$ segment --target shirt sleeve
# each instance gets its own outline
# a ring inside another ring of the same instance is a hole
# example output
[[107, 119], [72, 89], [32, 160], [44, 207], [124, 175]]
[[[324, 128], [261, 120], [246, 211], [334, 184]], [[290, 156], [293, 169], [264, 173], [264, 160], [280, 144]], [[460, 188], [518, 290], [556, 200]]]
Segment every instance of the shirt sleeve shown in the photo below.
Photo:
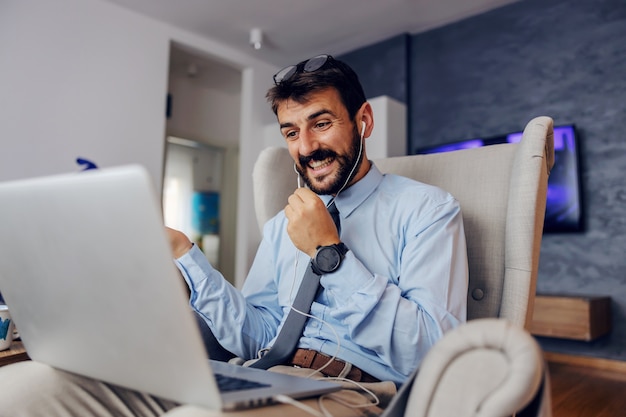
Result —
[[176, 263], [191, 291], [190, 304], [204, 319], [216, 338], [224, 348], [240, 357], [247, 359], [253, 358], [275, 335], [282, 313], [276, 302], [276, 290], [273, 286], [273, 280], [266, 274], [258, 272], [271, 270], [267, 264], [272, 262], [266, 243], [261, 243], [250, 273], [255, 273], [258, 279], [256, 281], [262, 290], [255, 294], [256, 305], [249, 302], [242, 292], [233, 287], [209, 262], [199, 248], [195, 245], [188, 253], [177, 259]]
[[432, 345], [448, 330], [466, 320], [467, 292], [468, 280], [466, 247], [461, 213], [458, 203], [451, 196], [448, 200], [406, 222], [402, 248], [398, 255], [400, 259], [400, 277], [391, 277], [370, 273], [353, 251], [349, 251], [338, 271], [322, 276], [321, 283], [337, 300], [331, 315], [347, 327], [350, 338], [364, 349], [374, 352], [385, 362], [398, 372], [407, 375], [417, 367]]

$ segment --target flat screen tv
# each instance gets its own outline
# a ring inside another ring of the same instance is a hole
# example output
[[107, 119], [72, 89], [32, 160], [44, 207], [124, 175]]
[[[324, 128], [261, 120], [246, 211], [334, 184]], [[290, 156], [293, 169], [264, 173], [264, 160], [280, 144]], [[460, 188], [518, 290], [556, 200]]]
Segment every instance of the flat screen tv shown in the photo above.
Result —
[[[582, 219], [582, 199], [580, 181], [579, 156], [579, 139], [574, 125], [560, 125], [554, 127], [555, 164], [549, 176], [546, 212], [544, 224], [544, 233], [576, 232], [583, 230]], [[477, 138], [416, 149], [415, 154], [423, 154], [445, 152], [504, 143], [513, 143], [521, 141], [522, 131], [508, 134], [486, 138]]]

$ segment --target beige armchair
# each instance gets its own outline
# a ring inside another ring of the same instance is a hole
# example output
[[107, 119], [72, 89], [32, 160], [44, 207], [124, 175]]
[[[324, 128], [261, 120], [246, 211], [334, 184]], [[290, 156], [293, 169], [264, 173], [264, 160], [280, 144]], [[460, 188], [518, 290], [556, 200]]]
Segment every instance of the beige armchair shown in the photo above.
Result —
[[[489, 417], [550, 415], [549, 385], [540, 348], [526, 330], [532, 315], [546, 200], [548, 176], [554, 161], [553, 136], [553, 121], [548, 117], [538, 117], [528, 122], [521, 143], [496, 145], [440, 154], [416, 155], [375, 160], [381, 172], [394, 173], [439, 186], [448, 191], [459, 200], [463, 213], [468, 250], [469, 266], [468, 323], [448, 333], [427, 355], [420, 369], [401, 390], [385, 413], [386, 417], [455, 417], [474, 416]], [[293, 163], [285, 148], [268, 148], [260, 154], [253, 173], [256, 214], [260, 227], [271, 217], [284, 207], [296, 184]], [[190, 410], [175, 410], [175, 416], [199, 415]]]
[[[411, 176], [422, 181], [438, 185], [452, 193], [460, 202], [465, 222], [469, 264], [468, 323], [447, 335], [425, 358], [412, 389], [405, 387], [406, 407], [401, 395], [397, 400], [398, 404], [388, 410], [389, 414], [415, 417], [540, 415], [550, 417], [549, 383], [540, 349], [526, 330], [532, 317], [546, 200], [548, 175], [554, 163], [553, 120], [547, 117], [538, 117], [528, 122], [520, 144], [495, 145], [476, 149], [427, 156], [415, 161], [422, 173]], [[394, 172], [407, 174], [406, 157], [392, 163]], [[390, 172], [392, 168], [378, 163], [379, 167]], [[480, 318], [496, 318], [500, 320], [472, 320]]]

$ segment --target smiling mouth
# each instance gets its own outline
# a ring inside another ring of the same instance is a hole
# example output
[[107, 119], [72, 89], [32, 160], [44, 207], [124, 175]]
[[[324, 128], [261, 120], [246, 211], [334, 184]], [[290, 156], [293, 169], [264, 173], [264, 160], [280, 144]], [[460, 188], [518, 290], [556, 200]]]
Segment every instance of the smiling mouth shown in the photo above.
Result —
[[329, 157], [322, 160], [313, 160], [308, 163], [307, 166], [314, 171], [320, 170], [328, 166], [334, 161], [334, 157]]

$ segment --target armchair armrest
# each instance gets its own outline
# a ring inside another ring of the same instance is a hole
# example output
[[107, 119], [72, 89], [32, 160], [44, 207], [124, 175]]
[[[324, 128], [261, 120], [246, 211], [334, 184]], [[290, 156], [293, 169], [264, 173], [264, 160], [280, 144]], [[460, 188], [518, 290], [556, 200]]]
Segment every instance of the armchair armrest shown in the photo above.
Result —
[[[476, 417], [535, 416], [549, 417], [551, 413], [549, 393], [549, 382], [542, 353], [537, 343], [528, 332], [501, 319], [480, 319], [470, 321], [445, 335], [432, 349], [425, 358], [413, 384], [406, 391], [406, 407], [403, 417], [455, 417], [472, 416]], [[394, 411], [389, 409], [389, 416]]]

